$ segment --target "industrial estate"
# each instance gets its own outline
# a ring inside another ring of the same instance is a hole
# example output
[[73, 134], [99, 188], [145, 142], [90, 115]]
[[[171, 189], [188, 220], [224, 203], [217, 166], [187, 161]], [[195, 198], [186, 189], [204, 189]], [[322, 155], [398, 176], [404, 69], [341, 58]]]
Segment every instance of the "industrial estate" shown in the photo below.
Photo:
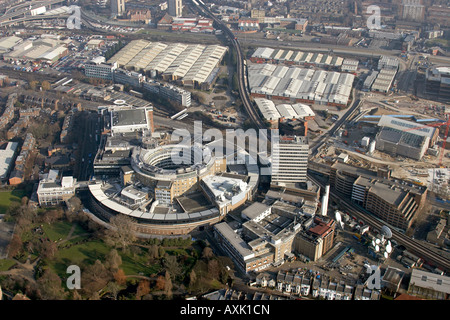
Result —
[[[133, 0], [0, 1], [0, 180], [0, 300], [267, 300], [448, 300], [450, 296], [450, 135], [450, 7], [442, 1], [428, 0], [377, 2], [383, 28], [369, 28], [369, 1], [317, 1], [301, 0], [271, 1]], [[72, 265], [81, 267], [81, 287], [70, 287], [67, 268]]]

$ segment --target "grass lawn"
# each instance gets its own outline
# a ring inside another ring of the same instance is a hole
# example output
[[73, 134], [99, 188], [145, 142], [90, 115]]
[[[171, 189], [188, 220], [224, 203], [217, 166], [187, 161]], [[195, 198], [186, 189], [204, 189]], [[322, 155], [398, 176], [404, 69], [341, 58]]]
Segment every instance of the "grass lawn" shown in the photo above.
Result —
[[63, 239], [67, 237], [72, 227], [72, 223], [70, 223], [66, 221], [61, 221], [63, 222], [57, 222], [50, 224], [43, 224], [43, 229], [48, 238], [52, 241], [59, 241], [59, 239]]
[[[48, 262], [58, 275], [66, 278], [67, 275], [66, 271], [68, 266], [73, 264], [81, 266], [83, 264], [93, 264], [98, 259], [103, 263], [107, 254], [113, 249], [103, 242], [98, 240], [91, 241], [76, 245], [69, 248], [63, 248], [59, 250], [54, 260]], [[124, 271], [126, 275], [137, 275], [142, 272], [145, 275], [149, 275], [160, 271], [160, 265], [146, 266], [144, 257], [139, 256], [135, 258], [130, 254], [125, 254], [119, 251], [122, 258], [122, 263], [121, 267]]]
[[0, 259], [0, 271], [6, 271], [10, 269], [10, 268], [16, 264], [16, 262], [14, 260], [10, 259]]
[[0, 214], [5, 214], [7, 210], [10, 206], [12, 202], [21, 202], [22, 197], [26, 195], [26, 194], [25, 190], [21, 189], [13, 189], [15, 190], [7, 191], [0, 191]]
[[143, 273], [144, 275], [149, 276], [152, 274], [157, 273], [160, 271], [160, 265], [158, 264], [147, 266], [145, 264], [146, 261], [143, 259], [135, 259], [128, 255], [121, 253], [122, 261], [122, 263], [121, 267], [126, 275], [139, 275], [139, 273]]
[[60, 249], [56, 255], [54, 261], [48, 261], [48, 263], [54, 270], [57, 274], [64, 277], [67, 276], [66, 269], [67, 271], [67, 267], [73, 264], [81, 266], [83, 264], [92, 264], [98, 259], [103, 262], [105, 259], [106, 254], [111, 250], [105, 243], [97, 240], [92, 241], [73, 246], [69, 248]]

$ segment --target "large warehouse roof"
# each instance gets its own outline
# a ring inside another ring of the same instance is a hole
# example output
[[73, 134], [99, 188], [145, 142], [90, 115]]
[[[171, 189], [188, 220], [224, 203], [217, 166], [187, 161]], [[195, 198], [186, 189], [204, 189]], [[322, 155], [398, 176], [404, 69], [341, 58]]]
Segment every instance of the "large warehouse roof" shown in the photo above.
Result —
[[278, 120], [279, 118], [296, 119], [302, 119], [306, 117], [311, 117], [315, 116], [313, 110], [307, 105], [299, 103], [295, 104], [282, 104], [276, 105], [273, 101], [262, 98], [256, 98], [255, 101], [264, 118], [268, 120]]
[[117, 62], [118, 66], [139, 71], [156, 71], [164, 76], [168, 76], [185, 81], [190, 81], [200, 83], [205, 82], [220, 62], [228, 49], [218, 45], [191, 45], [179, 43], [164, 44], [159, 42], [152, 42], [144, 40], [134, 40], [128, 44], [108, 61], [110, 63]]
[[265, 47], [260, 47], [255, 50], [251, 58], [270, 60], [278, 61], [283, 62], [291, 62], [299, 64], [309, 63], [319, 65], [327, 65], [337, 67], [341, 66], [344, 60], [342, 57], [331, 56], [327, 54], [307, 52], [288, 50], [280, 49], [276, 49]]
[[271, 96], [286, 97], [296, 99], [314, 100], [318, 103], [327, 104], [325, 103], [347, 104], [351, 93], [354, 75], [346, 73], [332, 72], [294, 67], [280, 66], [268, 64], [255, 64], [248, 67], [250, 89], [252, 93], [263, 94]]

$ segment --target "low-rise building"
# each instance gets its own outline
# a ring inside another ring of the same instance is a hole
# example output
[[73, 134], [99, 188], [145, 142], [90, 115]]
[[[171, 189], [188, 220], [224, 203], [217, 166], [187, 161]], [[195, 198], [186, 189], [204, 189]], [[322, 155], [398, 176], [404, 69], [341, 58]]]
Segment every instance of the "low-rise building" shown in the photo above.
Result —
[[251, 199], [252, 193], [251, 195], [252, 190], [250, 186], [243, 180], [220, 175], [212, 175], [203, 178], [200, 183], [202, 189], [207, 198], [216, 205], [222, 215], [226, 214], [240, 206], [246, 201]]
[[18, 143], [16, 142], [8, 142], [5, 147], [4, 149], [0, 149], [0, 178], [3, 182], [7, 179], [10, 172], [13, 166], [14, 162], [14, 158], [15, 158], [18, 147]]
[[415, 268], [412, 271], [407, 293], [413, 295], [427, 299], [438, 300], [446, 300], [449, 298], [450, 290], [450, 277], [433, 273], [428, 272]]
[[44, 206], [51, 206], [58, 205], [65, 202], [69, 199], [74, 196], [75, 192], [75, 187], [76, 179], [71, 176], [63, 177], [59, 177], [59, 171], [54, 170], [50, 170], [48, 174], [44, 178], [39, 181], [39, 185], [37, 191], [39, 205]]
[[[236, 266], [244, 272], [257, 271], [261, 271], [272, 265], [276, 266], [280, 265], [292, 255], [293, 247], [293, 242], [296, 234], [302, 229], [302, 225], [308, 218], [298, 216], [293, 206], [289, 210], [275, 209], [278, 204], [274, 204], [270, 213], [267, 207], [257, 205], [259, 214], [253, 215], [248, 212], [242, 216], [252, 219], [242, 224], [242, 231], [233, 230], [227, 223], [221, 223], [215, 226], [215, 237], [218, 242], [222, 244], [225, 251], [233, 260]], [[286, 209], [286, 203], [282, 206]]]
[[405, 274], [402, 270], [389, 266], [388, 266], [381, 280], [381, 285], [382, 287], [387, 289], [394, 293], [398, 292], [404, 276]]

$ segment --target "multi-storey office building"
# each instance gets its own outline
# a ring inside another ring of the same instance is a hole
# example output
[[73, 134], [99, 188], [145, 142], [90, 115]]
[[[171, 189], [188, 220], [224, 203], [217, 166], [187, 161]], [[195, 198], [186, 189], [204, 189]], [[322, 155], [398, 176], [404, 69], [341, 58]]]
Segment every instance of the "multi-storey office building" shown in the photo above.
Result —
[[93, 78], [97, 78], [105, 80], [113, 81], [114, 77], [114, 71], [117, 67], [116, 63], [109, 64], [92, 62], [85, 65], [85, 76]]
[[330, 184], [332, 188], [343, 195], [348, 197], [383, 220], [394, 226], [405, 230], [410, 227], [418, 210], [422, 207], [426, 200], [427, 188], [402, 181], [395, 182], [385, 175], [385, 171], [379, 170], [375, 172], [337, 162], [331, 166], [330, 175]]
[[286, 184], [291, 185], [293, 184], [307, 181], [307, 168], [309, 148], [307, 137], [295, 136], [284, 136], [280, 138], [279, 144], [273, 144], [272, 161], [272, 184]]
[[180, 104], [181, 106], [188, 107], [191, 105], [191, 94], [190, 92], [170, 84], [164, 84], [156, 81], [148, 80], [143, 83], [143, 89], [154, 94], [159, 95], [163, 98]]

